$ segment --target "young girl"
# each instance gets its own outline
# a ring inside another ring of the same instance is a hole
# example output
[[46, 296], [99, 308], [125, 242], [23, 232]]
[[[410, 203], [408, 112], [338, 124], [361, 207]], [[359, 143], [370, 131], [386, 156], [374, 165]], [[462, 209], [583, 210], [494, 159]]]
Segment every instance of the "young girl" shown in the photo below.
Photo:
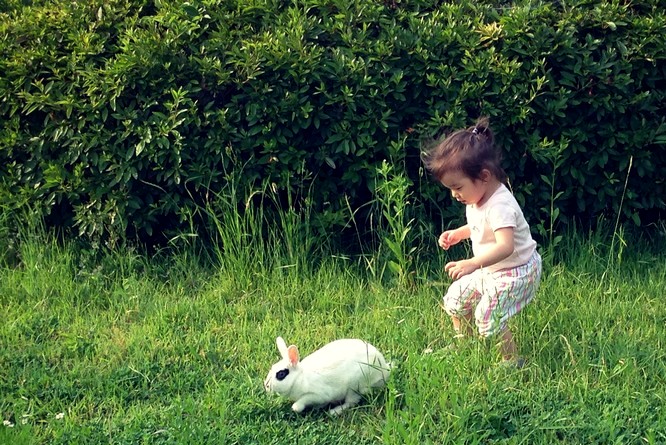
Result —
[[439, 182], [451, 191], [452, 197], [466, 206], [466, 225], [442, 233], [438, 239], [439, 246], [445, 250], [465, 239], [471, 239], [473, 257], [447, 263], [444, 269], [454, 281], [444, 297], [444, 307], [458, 336], [472, 333], [472, 316], [482, 337], [498, 335], [500, 339], [500, 350], [503, 360], [521, 367], [525, 361], [517, 355], [517, 347], [507, 323], [509, 318], [516, 314], [534, 298], [541, 276], [541, 258], [536, 249], [536, 242], [532, 239], [529, 227], [515, 198], [505, 185], [506, 175], [500, 165], [500, 156], [494, 144], [494, 137], [486, 119], [482, 118], [472, 127], [454, 132], [425, 155], [424, 160], [427, 168]]

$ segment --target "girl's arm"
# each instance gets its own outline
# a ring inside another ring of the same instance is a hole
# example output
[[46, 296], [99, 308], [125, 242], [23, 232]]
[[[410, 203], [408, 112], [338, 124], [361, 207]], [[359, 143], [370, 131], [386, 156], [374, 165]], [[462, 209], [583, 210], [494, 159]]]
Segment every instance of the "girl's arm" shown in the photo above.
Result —
[[487, 250], [481, 255], [471, 258], [478, 266], [478, 268], [491, 266], [509, 257], [514, 252], [514, 228], [510, 227], [497, 229], [494, 233], [495, 237], [495, 245], [491, 248]]
[[482, 267], [487, 267], [507, 258], [513, 253], [514, 247], [514, 229], [510, 227], [498, 229], [494, 233], [496, 242], [494, 246], [481, 255], [459, 261], [450, 262], [446, 264], [445, 269], [451, 278], [456, 279], [469, 274]]
[[459, 238], [459, 240], [469, 239], [471, 236], [471, 232], [470, 228], [468, 224], [465, 225], [460, 227], [456, 229], [457, 234]]
[[450, 247], [471, 236], [471, 231], [468, 225], [464, 225], [456, 229], [446, 231], [441, 234], [438, 240], [438, 243], [440, 247], [446, 250]]

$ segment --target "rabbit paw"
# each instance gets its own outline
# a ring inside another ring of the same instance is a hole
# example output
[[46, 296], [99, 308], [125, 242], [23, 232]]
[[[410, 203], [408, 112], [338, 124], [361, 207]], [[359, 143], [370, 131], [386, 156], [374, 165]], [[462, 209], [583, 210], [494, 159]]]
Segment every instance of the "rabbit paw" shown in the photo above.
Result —
[[306, 407], [304, 403], [300, 401], [296, 401], [296, 402], [292, 404], [292, 410], [297, 413], [302, 413], [305, 408]]
[[343, 404], [341, 404], [332, 408], [328, 411], [329, 415], [336, 416], [342, 413], [343, 411], [356, 405], [360, 402], [361, 398], [359, 394], [353, 393], [348, 394]]

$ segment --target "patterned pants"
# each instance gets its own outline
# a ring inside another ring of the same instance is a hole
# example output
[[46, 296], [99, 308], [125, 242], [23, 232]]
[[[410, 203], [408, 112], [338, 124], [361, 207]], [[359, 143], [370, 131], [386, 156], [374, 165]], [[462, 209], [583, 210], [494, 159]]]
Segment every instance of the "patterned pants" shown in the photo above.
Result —
[[540, 282], [542, 266], [542, 259], [536, 250], [526, 264], [513, 268], [492, 272], [482, 269], [477, 270], [471, 274], [464, 276], [452, 283], [444, 297], [444, 309], [451, 316], [462, 317], [474, 310], [475, 323], [481, 336], [488, 337], [502, 332], [506, 329], [508, 320], [520, 311], [534, 298]]

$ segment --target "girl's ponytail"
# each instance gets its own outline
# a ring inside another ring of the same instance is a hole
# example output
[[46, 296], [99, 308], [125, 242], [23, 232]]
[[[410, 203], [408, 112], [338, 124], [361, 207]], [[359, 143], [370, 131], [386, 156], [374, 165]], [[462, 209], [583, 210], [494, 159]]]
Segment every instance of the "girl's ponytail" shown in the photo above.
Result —
[[486, 117], [480, 117], [477, 121], [474, 126], [467, 129], [467, 131], [471, 132], [474, 136], [484, 137], [489, 145], [494, 146], [494, 135], [489, 125], [489, 119]]

